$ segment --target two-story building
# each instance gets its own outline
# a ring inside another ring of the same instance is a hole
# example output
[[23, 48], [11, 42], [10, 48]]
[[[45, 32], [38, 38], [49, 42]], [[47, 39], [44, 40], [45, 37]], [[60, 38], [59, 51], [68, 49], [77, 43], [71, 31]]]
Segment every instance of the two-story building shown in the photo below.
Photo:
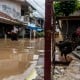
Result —
[[11, 30], [11, 28], [15, 25], [19, 26], [23, 26], [25, 23], [25, 21], [26, 23], [28, 19], [28, 15], [29, 15], [31, 11], [29, 10], [31, 10], [30, 7], [31, 7], [29, 3], [26, 2], [26, 0], [0, 0], [0, 37], [4, 37], [5, 35], [6, 33], [7, 35], [7, 31]]

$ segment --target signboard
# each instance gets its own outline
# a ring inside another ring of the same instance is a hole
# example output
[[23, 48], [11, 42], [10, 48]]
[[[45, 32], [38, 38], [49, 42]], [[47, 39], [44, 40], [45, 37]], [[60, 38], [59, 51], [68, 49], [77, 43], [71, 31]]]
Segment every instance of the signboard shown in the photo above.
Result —
[[21, 13], [16, 10], [16, 9], [5, 4], [6, 5], [0, 5], [0, 8], [3, 8], [1, 9], [0, 10], [10, 16], [14, 18], [15, 19], [16, 19], [20, 20], [21, 18]]

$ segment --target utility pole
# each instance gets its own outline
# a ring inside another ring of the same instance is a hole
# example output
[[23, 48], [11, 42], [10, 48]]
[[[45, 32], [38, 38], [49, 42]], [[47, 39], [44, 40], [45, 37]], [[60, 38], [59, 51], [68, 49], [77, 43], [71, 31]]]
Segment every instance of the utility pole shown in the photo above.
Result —
[[[52, 38], [51, 40], [52, 36], [52, 15], [55, 16], [52, 14], [53, 0], [44, 0], [46, 1], [45, 4], [45, 51], [44, 64], [44, 80], [51, 80], [51, 45], [52, 41], [51, 43]], [[54, 22], [54, 19], [53, 20]], [[53, 25], [53, 27], [54, 27], [54, 26]], [[54, 34], [54, 31], [53, 32]]]

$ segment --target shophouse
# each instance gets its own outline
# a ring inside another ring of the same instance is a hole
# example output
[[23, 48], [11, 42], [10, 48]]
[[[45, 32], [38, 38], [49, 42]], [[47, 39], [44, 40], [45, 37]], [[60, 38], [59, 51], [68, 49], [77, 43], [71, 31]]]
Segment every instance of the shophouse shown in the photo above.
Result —
[[19, 26], [23, 26], [27, 21], [29, 16], [31, 13], [30, 13], [32, 9], [32, 8], [29, 3], [26, 2], [26, 0], [0, 0], [0, 38], [6, 37], [4, 36], [8, 33], [6, 32], [12, 29], [11, 28], [15, 25]]

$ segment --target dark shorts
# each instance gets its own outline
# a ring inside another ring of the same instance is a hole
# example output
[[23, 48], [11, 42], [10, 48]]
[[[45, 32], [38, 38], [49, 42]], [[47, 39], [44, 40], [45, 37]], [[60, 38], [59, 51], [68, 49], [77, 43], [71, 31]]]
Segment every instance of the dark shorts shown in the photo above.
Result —
[[16, 33], [12, 33], [11, 36], [11, 40], [18, 40], [18, 35]]

